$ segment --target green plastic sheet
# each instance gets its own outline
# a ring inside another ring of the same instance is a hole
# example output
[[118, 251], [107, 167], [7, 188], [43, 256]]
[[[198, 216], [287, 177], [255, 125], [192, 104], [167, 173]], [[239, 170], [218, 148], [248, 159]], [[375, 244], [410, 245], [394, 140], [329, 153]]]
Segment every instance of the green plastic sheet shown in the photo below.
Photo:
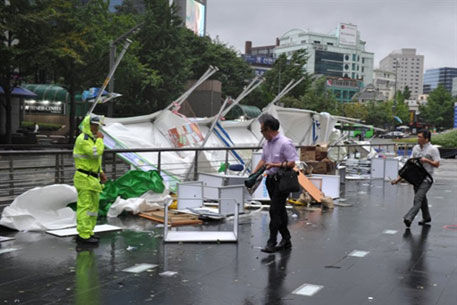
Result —
[[[126, 199], [139, 197], [146, 192], [151, 190], [156, 193], [163, 193], [165, 186], [162, 178], [157, 170], [146, 171], [136, 170], [132, 170], [115, 180], [110, 180], [105, 183], [102, 193], [100, 195], [100, 200], [98, 216], [106, 216], [110, 207], [119, 196], [123, 199]], [[75, 211], [76, 207], [76, 203], [70, 205]]]

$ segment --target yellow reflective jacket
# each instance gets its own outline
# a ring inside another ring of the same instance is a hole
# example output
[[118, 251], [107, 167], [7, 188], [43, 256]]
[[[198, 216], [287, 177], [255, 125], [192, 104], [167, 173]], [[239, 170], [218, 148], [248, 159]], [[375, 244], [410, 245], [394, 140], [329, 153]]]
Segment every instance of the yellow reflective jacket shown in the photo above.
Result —
[[102, 190], [102, 186], [100, 182], [100, 179], [88, 174], [78, 171], [78, 169], [88, 172], [98, 174], [103, 171], [101, 167], [102, 161], [102, 157], [104, 150], [104, 146], [103, 139], [97, 138], [96, 140], [90, 129], [90, 117], [86, 116], [82, 123], [82, 133], [77, 138], [73, 151], [73, 155], [76, 171], [74, 177], [74, 186], [78, 189], [83, 189], [101, 192]]

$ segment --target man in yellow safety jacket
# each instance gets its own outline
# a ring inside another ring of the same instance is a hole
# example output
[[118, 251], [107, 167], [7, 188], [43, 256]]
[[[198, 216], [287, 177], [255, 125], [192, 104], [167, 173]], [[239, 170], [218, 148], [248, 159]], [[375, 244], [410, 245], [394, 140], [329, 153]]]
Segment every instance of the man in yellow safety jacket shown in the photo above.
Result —
[[99, 205], [99, 195], [102, 190], [102, 183], [106, 182], [106, 177], [101, 168], [102, 161], [102, 157], [104, 150], [103, 135], [98, 129], [101, 124], [101, 117], [94, 115], [84, 117], [82, 124], [82, 133], [77, 137], [73, 152], [76, 170], [74, 177], [74, 185], [77, 190], [78, 195], [77, 206], [77, 229], [78, 235], [76, 239], [78, 243], [85, 243], [94, 244], [98, 243], [99, 238], [94, 234], [93, 230], [96, 224], [97, 216]]

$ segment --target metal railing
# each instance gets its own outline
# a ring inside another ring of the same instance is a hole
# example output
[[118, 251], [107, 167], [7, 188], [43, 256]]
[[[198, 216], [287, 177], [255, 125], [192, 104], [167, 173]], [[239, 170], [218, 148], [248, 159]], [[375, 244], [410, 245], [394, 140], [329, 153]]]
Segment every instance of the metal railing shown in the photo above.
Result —
[[[71, 149], [49, 149], [47, 150], [9, 150], [0, 151], [0, 205], [10, 203], [15, 197], [32, 188], [55, 184], [73, 184], [74, 166]], [[252, 151], [258, 151], [260, 147], [247, 146], [229, 148], [225, 147], [191, 148], [148, 148], [105, 150], [103, 161], [103, 168], [109, 179], [116, 179], [132, 168], [120, 156], [125, 153], [154, 153], [153, 159], [157, 161], [155, 165], [158, 171], [165, 170], [171, 173], [179, 173], [173, 175], [182, 181], [191, 180], [196, 180], [199, 172], [214, 172], [214, 164], [229, 163], [231, 150], [242, 151], [249, 151], [248, 156], [252, 155]], [[329, 151], [336, 150], [336, 161], [341, 162], [344, 158], [356, 156], [361, 151], [368, 147], [373, 148], [381, 152], [397, 156], [399, 151], [406, 156], [413, 144], [371, 144], [367, 145], [346, 144], [329, 146]], [[193, 161], [186, 163], [182, 161], [176, 163], [170, 162], [165, 162], [163, 156], [169, 152], [185, 153], [193, 155]], [[212, 159], [212, 164], [201, 162], [202, 157], [198, 155], [203, 151], [223, 151], [224, 158]], [[250, 166], [251, 158], [244, 158], [246, 165]]]

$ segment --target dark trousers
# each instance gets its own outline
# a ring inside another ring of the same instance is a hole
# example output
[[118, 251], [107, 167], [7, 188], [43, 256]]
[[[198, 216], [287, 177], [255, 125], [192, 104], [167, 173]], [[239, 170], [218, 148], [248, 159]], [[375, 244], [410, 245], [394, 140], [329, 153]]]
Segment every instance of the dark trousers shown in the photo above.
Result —
[[415, 196], [414, 197], [413, 207], [405, 214], [404, 218], [412, 221], [420, 210], [422, 211], [422, 215], [423, 219], [431, 218], [428, 205], [428, 201], [426, 195], [433, 184], [429, 181], [424, 180], [418, 187], [414, 187]]
[[268, 241], [268, 245], [276, 245], [277, 241], [277, 235], [279, 231], [283, 239], [289, 240], [291, 237], [290, 233], [287, 227], [288, 223], [288, 217], [287, 212], [285, 206], [287, 197], [289, 196], [289, 193], [282, 193], [278, 190], [279, 184], [278, 180], [272, 176], [268, 176], [266, 182], [267, 189], [271, 200], [270, 205], [269, 213], [270, 217], [270, 222], [269, 226], [270, 232], [270, 236]]

